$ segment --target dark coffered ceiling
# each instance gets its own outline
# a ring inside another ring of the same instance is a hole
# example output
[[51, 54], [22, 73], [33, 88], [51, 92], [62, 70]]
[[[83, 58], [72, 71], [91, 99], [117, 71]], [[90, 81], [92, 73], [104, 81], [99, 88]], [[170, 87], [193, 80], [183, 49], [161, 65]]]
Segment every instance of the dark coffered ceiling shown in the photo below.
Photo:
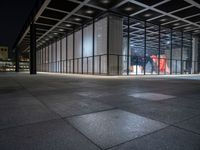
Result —
[[[194, 34], [200, 34], [200, 0], [45, 0], [39, 11], [35, 14], [36, 18], [35, 22], [37, 26], [37, 45], [39, 46], [47, 41], [52, 38], [63, 35], [81, 26], [85, 23], [89, 22], [95, 17], [108, 11], [112, 11], [127, 16], [152, 23], [158, 25]], [[24, 34], [17, 44], [24, 43], [28, 44], [27, 45], [26, 51], [29, 46], [29, 31], [23, 33]], [[137, 25], [133, 26], [133, 33], [143, 34], [142, 25]], [[29, 30], [29, 27], [26, 28]]]

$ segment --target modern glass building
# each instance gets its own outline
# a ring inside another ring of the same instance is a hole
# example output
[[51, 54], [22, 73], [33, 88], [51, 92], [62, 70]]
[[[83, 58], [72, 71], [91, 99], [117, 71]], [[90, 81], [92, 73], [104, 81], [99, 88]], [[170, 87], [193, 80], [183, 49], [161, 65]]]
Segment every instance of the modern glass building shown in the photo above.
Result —
[[197, 0], [153, 0], [149, 1], [145, 0], [45, 0], [38, 2], [36, 6], [18, 38], [14, 47], [16, 54], [16, 65], [18, 61], [19, 52], [30, 54], [30, 71], [33, 75], [37, 71], [42, 72], [72, 73], [81, 74], [116, 75], [167, 74], [181, 74], [200, 73], [200, 2]]

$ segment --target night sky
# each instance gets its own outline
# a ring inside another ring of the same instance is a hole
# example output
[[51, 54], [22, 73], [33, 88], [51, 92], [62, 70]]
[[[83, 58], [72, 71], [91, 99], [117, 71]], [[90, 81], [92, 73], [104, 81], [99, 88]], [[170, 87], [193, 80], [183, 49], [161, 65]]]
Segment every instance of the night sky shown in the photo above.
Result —
[[25, 22], [34, 5], [36, 1], [37, 0], [0, 0], [0, 41], [0, 45], [7, 46], [9, 47], [10, 51], [17, 37], [17, 36]]

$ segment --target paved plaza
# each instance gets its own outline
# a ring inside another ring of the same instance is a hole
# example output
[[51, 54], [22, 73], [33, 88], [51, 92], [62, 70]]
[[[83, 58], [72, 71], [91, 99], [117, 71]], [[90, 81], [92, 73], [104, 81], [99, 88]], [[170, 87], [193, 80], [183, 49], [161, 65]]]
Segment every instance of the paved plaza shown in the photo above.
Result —
[[0, 73], [0, 150], [200, 150], [200, 75], [186, 76], [142, 76], [116, 77], [80, 75], [73, 75], [51, 74], [40, 73], [32, 76], [27, 73]]

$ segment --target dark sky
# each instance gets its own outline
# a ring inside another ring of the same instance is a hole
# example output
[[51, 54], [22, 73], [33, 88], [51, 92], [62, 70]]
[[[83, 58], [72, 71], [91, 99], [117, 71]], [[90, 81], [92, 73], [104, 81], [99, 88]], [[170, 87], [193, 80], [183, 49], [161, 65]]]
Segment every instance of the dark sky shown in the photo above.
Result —
[[17, 36], [25, 22], [34, 5], [36, 1], [37, 0], [0, 0], [0, 45], [9, 46], [10, 50], [11, 50], [12, 47], [17, 37]]

